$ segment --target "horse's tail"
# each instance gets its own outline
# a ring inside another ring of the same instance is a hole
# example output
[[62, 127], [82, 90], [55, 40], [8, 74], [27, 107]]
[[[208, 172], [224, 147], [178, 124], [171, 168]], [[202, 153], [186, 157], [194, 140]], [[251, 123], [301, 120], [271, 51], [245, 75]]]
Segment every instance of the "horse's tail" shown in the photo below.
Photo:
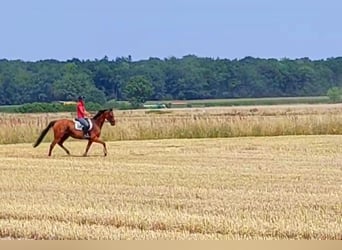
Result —
[[55, 121], [51, 121], [48, 125], [41, 133], [37, 140], [33, 146], [34, 148], [38, 146], [46, 135], [49, 130], [57, 121], [58, 120], [53, 120]]

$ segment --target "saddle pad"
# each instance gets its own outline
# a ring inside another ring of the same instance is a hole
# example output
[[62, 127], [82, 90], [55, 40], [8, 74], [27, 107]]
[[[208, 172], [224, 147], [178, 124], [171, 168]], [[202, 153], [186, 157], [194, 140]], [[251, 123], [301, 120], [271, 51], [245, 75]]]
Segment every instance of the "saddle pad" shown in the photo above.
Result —
[[[82, 124], [77, 120], [75, 119], [73, 120], [74, 122], [76, 131], [77, 130], [82, 130], [82, 126], [83, 128]], [[93, 128], [93, 124], [91, 120], [92, 119], [86, 118], [85, 118], [87, 121], [89, 125], [89, 127], [88, 131], [89, 131]]]

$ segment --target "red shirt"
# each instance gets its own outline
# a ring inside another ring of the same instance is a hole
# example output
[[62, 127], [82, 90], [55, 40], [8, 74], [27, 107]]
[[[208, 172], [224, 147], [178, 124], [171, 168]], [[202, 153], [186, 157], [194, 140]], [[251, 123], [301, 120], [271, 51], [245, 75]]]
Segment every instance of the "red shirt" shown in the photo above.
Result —
[[84, 102], [80, 101], [78, 101], [77, 104], [77, 118], [85, 118], [85, 107]]

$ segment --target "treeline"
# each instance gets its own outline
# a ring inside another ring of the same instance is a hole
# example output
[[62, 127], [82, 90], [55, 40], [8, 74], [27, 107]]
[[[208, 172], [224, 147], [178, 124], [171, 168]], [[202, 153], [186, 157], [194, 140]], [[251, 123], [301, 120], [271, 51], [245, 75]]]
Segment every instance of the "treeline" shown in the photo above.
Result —
[[152, 58], [146, 60], [132, 61], [130, 56], [110, 60], [106, 57], [100, 60], [87, 60], [83, 61], [76, 59], [66, 61], [48, 60], [29, 62], [18, 60], [0, 60], [0, 105], [8, 105], [38, 102], [46, 102], [75, 100], [78, 95], [85, 95], [88, 102], [103, 104], [110, 100], [128, 100], [127, 86], [133, 78], [139, 77], [152, 86], [152, 91], [148, 92], [148, 100], [188, 100], [197, 99], [275, 97], [298, 96], [313, 96], [326, 95], [329, 88], [342, 86], [342, 57], [317, 60], [312, 60], [308, 58], [294, 59], [264, 59], [249, 57], [238, 60], [203, 58], [191, 55], [180, 58], [173, 57], [164, 59]]

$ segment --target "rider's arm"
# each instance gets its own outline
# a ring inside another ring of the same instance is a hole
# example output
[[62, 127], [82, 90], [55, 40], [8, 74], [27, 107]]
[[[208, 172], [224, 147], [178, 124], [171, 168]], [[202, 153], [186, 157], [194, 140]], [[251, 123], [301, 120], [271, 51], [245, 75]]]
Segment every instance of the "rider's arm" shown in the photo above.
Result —
[[89, 112], [84, 108], [86, 107], [83, 107], [83, 114], [87, 116], [91, 116]]
[[85, 116], [89, 114], [86, 110], [84, 106], [83, 105], [79, 105], [77, 106], [78, 112], [79, 112], [83, 115], [81, 116]]

